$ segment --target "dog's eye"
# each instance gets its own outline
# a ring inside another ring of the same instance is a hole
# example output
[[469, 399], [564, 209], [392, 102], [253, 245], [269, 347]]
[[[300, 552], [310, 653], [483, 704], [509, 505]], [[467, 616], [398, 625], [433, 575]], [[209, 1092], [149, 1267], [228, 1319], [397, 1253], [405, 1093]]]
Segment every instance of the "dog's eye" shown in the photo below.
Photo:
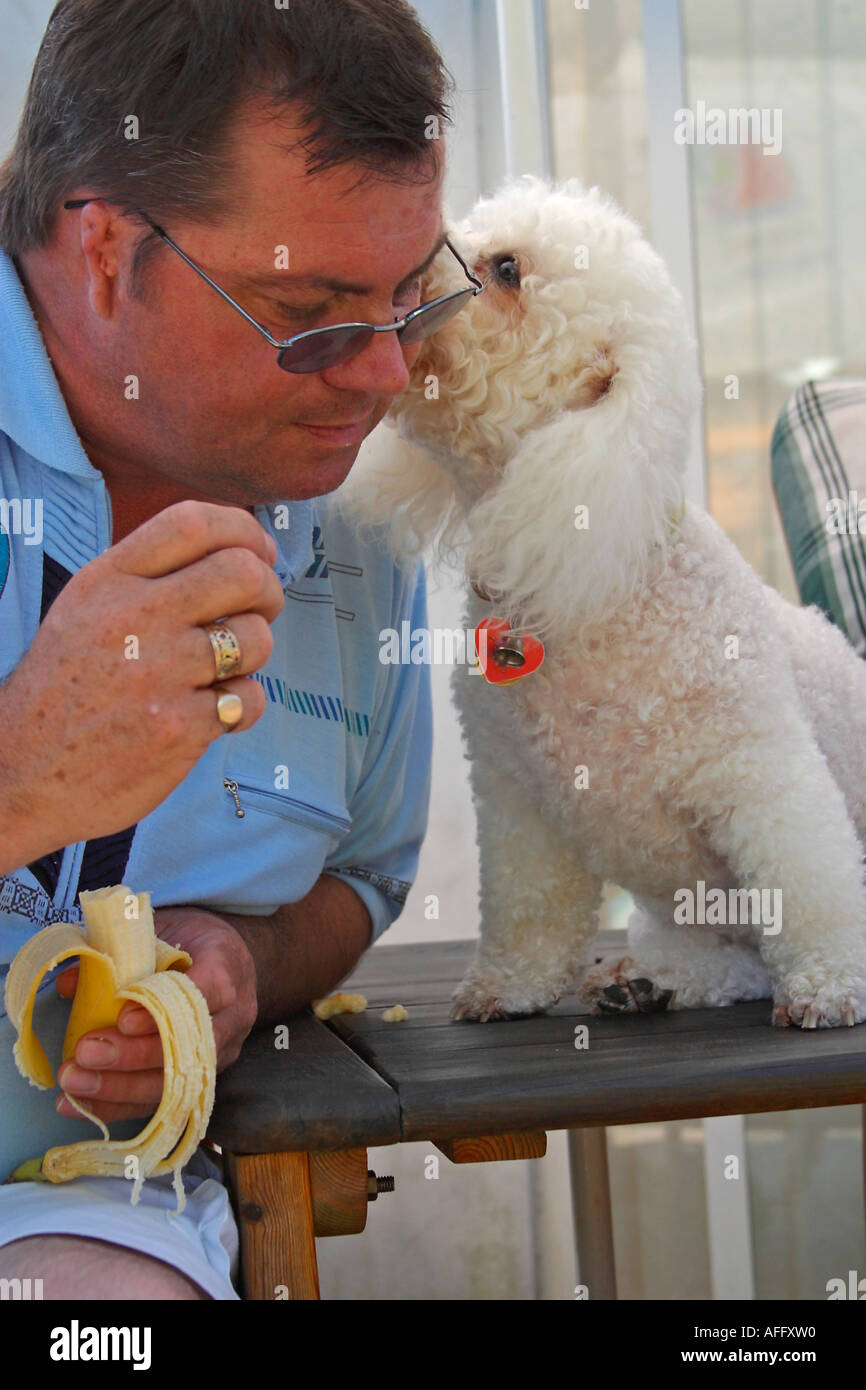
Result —
[[497, 258], [494, 263], [494, 272], [500, 283], [511, 289], [516, 289], [520, 287], [520, 273], [518, 261], [515, 255], [509, 254]]

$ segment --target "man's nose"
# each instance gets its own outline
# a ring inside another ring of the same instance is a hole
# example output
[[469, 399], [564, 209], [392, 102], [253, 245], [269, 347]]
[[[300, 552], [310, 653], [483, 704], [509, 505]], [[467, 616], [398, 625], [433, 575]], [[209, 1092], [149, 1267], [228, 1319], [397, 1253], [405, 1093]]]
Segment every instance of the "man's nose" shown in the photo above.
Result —
[[373, 395], [397, 395], [406, 389], [409, 383], [411, 366], [418, 354], [417, 347], [402, 349], [396, 330], [383, 333], [376, 333], [360, 352], [347, 362], [320, 373], [324, 380], [335, 388]]

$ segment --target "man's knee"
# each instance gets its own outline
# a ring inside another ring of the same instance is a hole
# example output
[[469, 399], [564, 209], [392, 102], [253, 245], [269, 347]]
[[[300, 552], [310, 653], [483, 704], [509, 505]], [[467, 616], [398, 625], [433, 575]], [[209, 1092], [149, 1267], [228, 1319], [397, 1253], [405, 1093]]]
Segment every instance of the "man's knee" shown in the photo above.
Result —
[[196, 1284], [172, 1266], [148, 1255], [100, 1240], [77, 1236], [51, 1234], [18, 1239], [0, 1247], [0, 1279], [41, 1279], [42, 1296], [46, 1300], [80, 1299], [85, 1300], [205, 1300], [211, 1297]]

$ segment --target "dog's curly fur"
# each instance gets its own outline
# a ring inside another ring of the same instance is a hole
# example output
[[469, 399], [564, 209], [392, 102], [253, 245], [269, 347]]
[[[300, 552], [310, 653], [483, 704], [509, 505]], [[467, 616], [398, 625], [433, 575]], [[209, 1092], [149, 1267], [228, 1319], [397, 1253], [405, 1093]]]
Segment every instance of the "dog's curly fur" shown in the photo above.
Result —
[[[509, 688], [493, 688], [469, 667], [455, 668], [454, 690], [470, 757], [481, 861], [481, 938], [477, 958], [454, 997], [454, 1018], [508, 1017], [546, 1009], [571, 986], [594, 933], [603, 882], [616, 882], [636, 897], [627, 957], [588, 971], [579, 992], [595, 1011], [638, 1007], [650, 980], [679, 1009], [773, 996], [775, 1023], [826, 1027], [866, 1020], [866, 777], [866, 666], [818, 610], [796, 608], [762, 583], [707, 513], [683, 503], [683, 468], [701, 392], [694, 341], [667, 271], [634, 222], [600, 191], [524, 178], [479, 204], [451, 238], [485, 284], [485, 291], [426, 343], [389, 426], [377, 430], [337, 497], [359, 524], [387, 525], [394, 552], [408, 563], [429, 541], [494, 601], [467, 587], [466, 627], [496, 613], [545, 639], [544, 666]], [[721, 928], [675, 925], [675, 894], [700, 882], [711, 888], [782, 890], [781, 930], [751, 922]], [[466, 285], [458, 263], [445, 251], [422, 285], [425, 300]]]

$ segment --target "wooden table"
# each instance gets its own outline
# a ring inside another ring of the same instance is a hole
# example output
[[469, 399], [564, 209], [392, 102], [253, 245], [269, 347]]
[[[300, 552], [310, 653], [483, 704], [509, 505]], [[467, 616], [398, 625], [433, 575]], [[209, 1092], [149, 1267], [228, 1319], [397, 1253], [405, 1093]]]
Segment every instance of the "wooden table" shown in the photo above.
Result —
[[[866, 1102], [866, 1026], [806, 1032], [771, 1028], [769, 1000], [719, 1009], [593, 1018], [570, 996], [544, 1016], [482, 1024], [449, 1022], [450, 995], [474, 952], [471, 940], [438, 943], [375, 947], [340, 988], [367, 996], [368, 1011], [321, 1022], [308, 1012], [287, 1021], [288, 1035], [272, 1028], [252, 1035], [237, 1062], [220, 1079], [208, 1137], [222, 1148], [239, 1223], [244, 1294], [249, 1298], [318, 1298], [315, 1236], [361, 1231], [377, 1184], [367, 1169], [366, 1147], [416, 1140], [431, 1141], [456, 1162], [542, 1157], [548, 1129], [568, 1129], [580, 1272], [594, 1299], [616, 1297], [604, 1126]], [[381, 1022], [381, 1011], [396, 1002], [405, 1005], [410, 1017], [400, 1025]], [[620, 933], [600, 935], [596, 954], [619, 947]]]

